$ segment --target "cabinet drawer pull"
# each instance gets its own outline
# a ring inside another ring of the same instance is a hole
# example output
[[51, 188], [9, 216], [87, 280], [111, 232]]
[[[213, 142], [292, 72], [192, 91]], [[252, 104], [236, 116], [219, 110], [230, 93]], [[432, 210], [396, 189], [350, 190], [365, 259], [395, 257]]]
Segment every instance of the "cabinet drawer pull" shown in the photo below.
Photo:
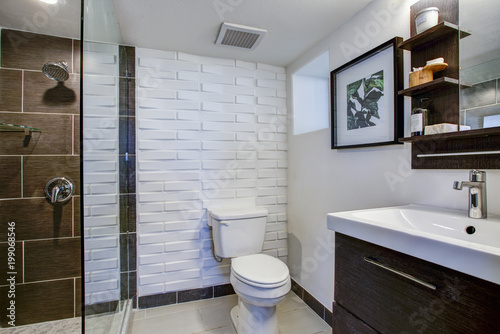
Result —
[[419, 279], [401, 271], [397, 270], [383, 264], [382, 264], [375, 260], [364, 256], [364, 260], [369, 263], [373, 264], [379, 267], [389, 271], [406, 278], [411, 280], [430, 289], [435, 290], [436, 290], [436, 286]]

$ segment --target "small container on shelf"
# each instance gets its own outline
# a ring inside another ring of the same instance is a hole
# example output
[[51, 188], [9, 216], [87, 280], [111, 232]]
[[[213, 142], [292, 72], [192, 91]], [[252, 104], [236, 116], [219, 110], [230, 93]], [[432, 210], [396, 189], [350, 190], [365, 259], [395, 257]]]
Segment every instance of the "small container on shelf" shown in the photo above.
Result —
[[439, 123], [441, 124], [437, 124], [425, 126], [425, 135], [439, 134], [444, 133], [454, 132], [458, 131], [458, 126], [457, 124], [445, 123]]
[[419, 136], [424, 135], [424, 131], [429, 122], [429, 114], [430, 112], [428, 106], [431, 100], [427, 98], [423, 98], [419, 100], [419, 106], [412, 109], [410, 119], [410, 130], [411, 136]]
[[433, 81], [433, 71], [428, 69], [420, 69], [415, 71], [414, 71], [409, 74], [409, 87], [413, 87], [422, 84]]
[[429, 82], [434, 81], [434, 73], [441, 71], [447, 68], [448, 64], [444, 62], [444, 58], [435, 58], [437, 59], [430, 60], [426, 62], [426, 66], [419, 68], [414, 68], [413, 71], [409, 75], [409, 88]]
[[419, 34], [432, 27], [438, 24], [439, 13], [439, 9], [436, 7], [429, 7], [419, 11], [415, 17], [416, 32]]

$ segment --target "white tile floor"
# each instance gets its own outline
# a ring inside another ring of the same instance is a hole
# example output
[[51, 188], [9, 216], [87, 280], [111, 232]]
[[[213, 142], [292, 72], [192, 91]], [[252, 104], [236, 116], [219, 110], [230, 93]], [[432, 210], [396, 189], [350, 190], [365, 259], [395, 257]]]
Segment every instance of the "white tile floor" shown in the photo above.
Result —
[[[229, 316], [230, 309], [237, 304], [237, 295], [232, 295], [218, 298], [193, 302], [133, 311], [131, 322], [129, 326], [129, 334], [154, 334], [158, 333], [175, 334], [236, 334]], [[280, 334], [331, 334], [331, 328], [317, 315], [294, 293], [290, 292], [282, 303], [277, 305]]]

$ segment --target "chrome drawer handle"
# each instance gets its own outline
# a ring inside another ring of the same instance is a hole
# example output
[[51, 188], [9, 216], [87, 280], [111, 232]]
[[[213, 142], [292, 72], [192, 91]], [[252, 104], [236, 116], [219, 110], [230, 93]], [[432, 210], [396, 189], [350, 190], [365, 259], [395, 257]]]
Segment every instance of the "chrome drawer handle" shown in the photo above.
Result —
[[373, 264], [379, 267], [389, 271], [406, 278], [426, 287], [433, 290], [436, 290], [436, 286], [419, 279], [401, 271], [397, 270], [385, 265], [380, 263], [377, 261], [367, 257], [364, 257], [364, 260], [369, 263]]

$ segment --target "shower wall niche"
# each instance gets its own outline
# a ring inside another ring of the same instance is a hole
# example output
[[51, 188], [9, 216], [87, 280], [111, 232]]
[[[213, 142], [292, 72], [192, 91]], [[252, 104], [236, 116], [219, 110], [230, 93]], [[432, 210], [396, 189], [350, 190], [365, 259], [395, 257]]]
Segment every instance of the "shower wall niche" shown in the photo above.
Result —
[[[80, 42], [76, 40], [6, 29], [1, 29], [0, 95], [0, 123], [14, 124], [38, 128], [42, 132], [34, 132], [27, 139], [24, 132], [0, 132], [0, 327], [8, 327], [6, 313], [8, 299], [7, 272], [7, 235], [9, 222], [15, 222], [16, 244], [15, 260], [16, 304], [16, 326], [53, 320], [81, 316], [80, 197], [80, 153], [79, 149], [80, 89]], [[52, 205], [44, 196], [45, 185], [50, 179], [62, 176], [71, 179], [76, 187], [73, 198], [63, 205]], [[70, 75], [67, 81], [59, 82], [48, 79], [41, 71], [44, 63], [61, 61], [67, 62]]]

